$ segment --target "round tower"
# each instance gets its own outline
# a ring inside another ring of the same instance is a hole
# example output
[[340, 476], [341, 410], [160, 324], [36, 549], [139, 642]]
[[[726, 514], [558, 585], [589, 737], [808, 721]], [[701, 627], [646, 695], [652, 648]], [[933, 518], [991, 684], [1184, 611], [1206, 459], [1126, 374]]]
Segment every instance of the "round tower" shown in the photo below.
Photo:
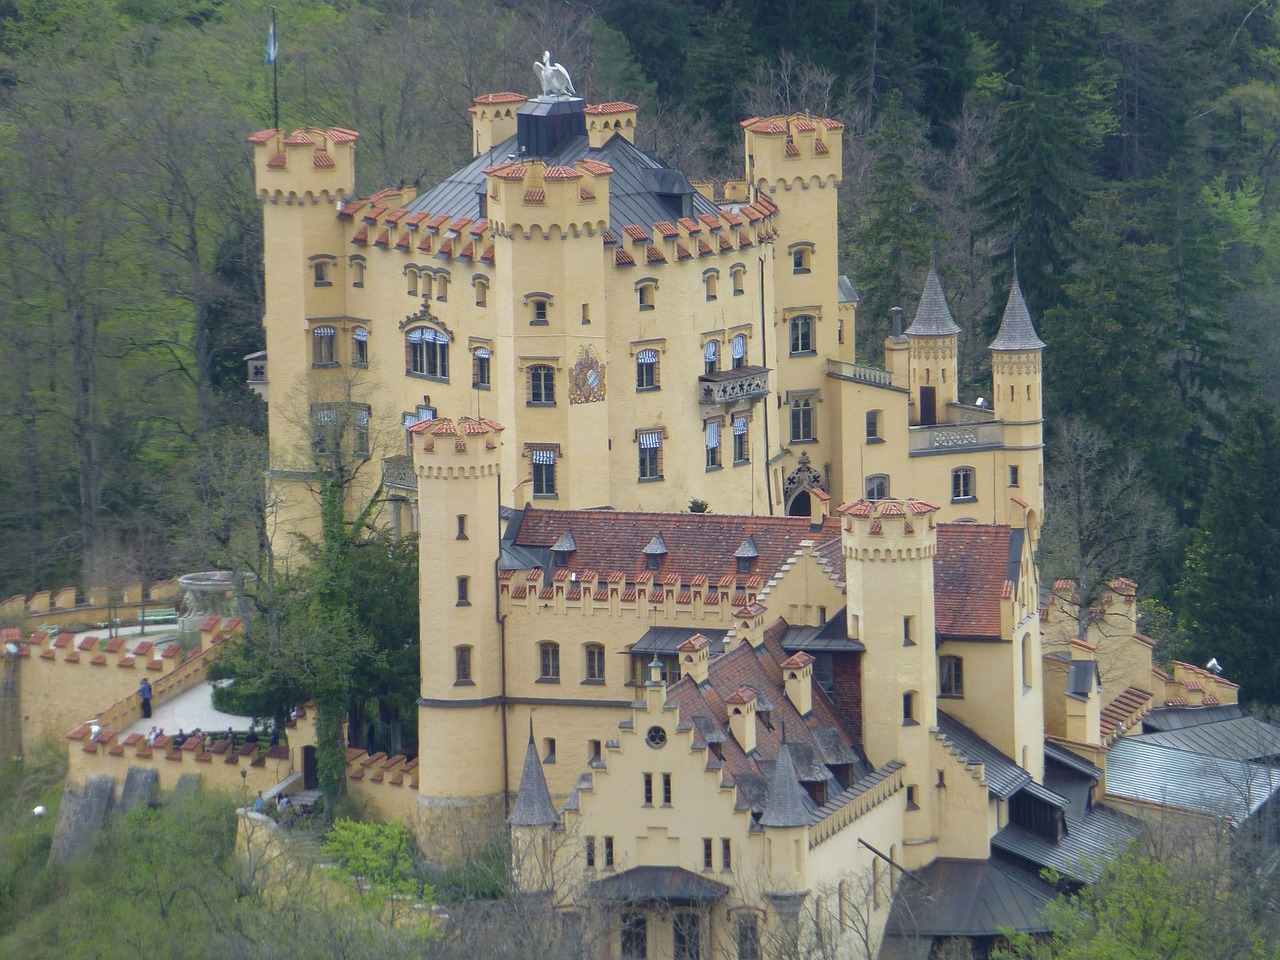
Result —
[[1019, 284], [1015, 276], [997, 336], [990, 344], [993, 384], [993, 408], [996, 418], [1003, 422], [1006, 480], [1011, 494], [1026, 503], [1033, 518], [1032, 537], [1037, 535], [1036, 525], [1044, 510], [1043, 475], [1042, 352], [1045, 345], [1037, 335]]
[[895, 760], [905, 763], [904, 779], [908, 786], [904, 838], [927, 860], [924, 845], [934, 838], [936, 791], [926, 788], [937, 718], [937, 670], [934, 609], [934, 560], [937, 550], [936, 505], [918, 500], [882, 500], [873, 502], [863, 499], [843, 504], [842, 551], [845, 559], [850, 637], [860, 640], [866, 649], [862, 659], [863, 746], [873, 767]]
[[960, 330], [949, 310], [937, 273], [935, 265], [931, 263], [914, 321], [905, 332], [908, 343], [911, 403], [911, 424], [928, 425], [947, 421], [947, 406], [957, 402], [958, 356], [958, 337]]
[[506, 792], [500, 637], [496, 614], [496, 555], [499, 544], [499, 498], [502, 425], [490, 419], [428, 420], [411, 428], [420, 504], [420, 587], [422, 697], [419, 701], [419, 796], [421, 824], [434, 841], [437, 831], [447, 852], [449, 843], [480, 841], [501, 830]]

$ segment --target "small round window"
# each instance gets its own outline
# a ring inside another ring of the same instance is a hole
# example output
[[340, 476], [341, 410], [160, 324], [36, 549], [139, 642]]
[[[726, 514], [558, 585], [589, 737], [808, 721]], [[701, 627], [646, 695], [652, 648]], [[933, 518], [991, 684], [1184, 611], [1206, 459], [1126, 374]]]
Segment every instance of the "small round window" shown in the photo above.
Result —
[[655, 725], [649, 728], [646, 735], [646, 741], [649, 746], [656, 749], [664, 746], [667, 741], [667, 734], [663, 728]]

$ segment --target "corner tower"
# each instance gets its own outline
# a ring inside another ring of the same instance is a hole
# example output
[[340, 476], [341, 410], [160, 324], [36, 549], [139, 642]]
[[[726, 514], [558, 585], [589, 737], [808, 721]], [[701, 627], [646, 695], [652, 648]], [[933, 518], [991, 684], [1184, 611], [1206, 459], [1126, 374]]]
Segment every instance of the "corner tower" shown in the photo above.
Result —
[[948, 308], [935, 265], [931, 263], [914, 321], [905, 332], [908, 343], [910, 378], [909, 386], [912, 404], [911, 423], [915, 425], [929, 425], [947, 421], [946, 411], [949, 404], [957, 403], [958, 355], [958, 337], [960, 330]]
[[420, 840], [455, 855], [459, 843], [484, 842], [501, 829], [507, 790], [502, 696], [503, 690], [501, 649], [496, 612], [497, 585], [494, 558], [499, 544], [499, 504], [502, 425], [489, 419], [427, 420], [412, 428], [421, 520], [420, 567], [421, 662], [419, 816]]
[[863, 643], [862, 676], [876, 680], [862, 684], [863, 746], [873, 768], [897, 760], [906, 764], [904, 775], [908, 786], [904, 860], [912, 867], [933, 858], [928, 844], [933, 840], [939, 799], [928, 778], [937, 723], [937, 670], [934, 605], [934, 560], [937, 553], [936, 505], [915, 499], [869, 501], [864, 499], [843, 504], [842, 552], [845, 560], [850, 635]]
[[1029, 507], [1028, 528], [1034, 542], [1038, 537], [1039, 522], [1044, 511], [1042, 380], [1042, 351], [1045, 345], [1037, 335], [1019, 284], [1015, 276], [997, 336], [990, 344], [993, 384], [993, 409], [997, 419], [1003, 422], [1003, 438], [1008, 484]]

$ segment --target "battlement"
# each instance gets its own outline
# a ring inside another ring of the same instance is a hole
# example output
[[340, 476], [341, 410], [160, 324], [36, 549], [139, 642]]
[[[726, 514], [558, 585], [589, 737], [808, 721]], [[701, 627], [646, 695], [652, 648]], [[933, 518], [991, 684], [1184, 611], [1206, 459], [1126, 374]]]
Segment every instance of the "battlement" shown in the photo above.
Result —
[[749, 178], [754, 185], [772, 188], [780, 184], [787, 190], [799, 184], [800, 188], [837, 186], [841, 178], [843, 124], [831, 119], [815, 117], [804, 114], [749, 118], [741, 123], [745, 136], [744, 144]]
[[521, 234], [528, 240], [536, 227], [545, 240], [557, 235], [563, 240], [569, 233], [593, 235], [606, 229], [609, 213], [609, 178], [614, 172], [608, 163], [584, 158], [572, 166], [548, 165], [540, 160], [509, 161], [487, 168], [488, 211], [496, 233], [509, 237]]
[[286, 136], [282, 130], [272, 129], [260, 131], [247, 138], [254, 148], [255, 182], [260, 199], [276, 202], [282, 199], [288, 203], [308, 199], [312, 202], [334, 202], [351, 191], [354, 183], [354, 143], [360, 137], [357, 132], [338, 127], [324, 129], [304, 127]]
[[779, 209], [769, 198], [762, 196], [752, 203], [731, 203], [721, 208], [718, 216], [703, 214], [696, 219], [682, 216], [675, 221], [657, 221], [650, 225], [626, 224], [603, 231], [605, 247], [614, 247], [615, 266], [627, 267], [643, 264], [651, 267], [724, 256], [736, 257], [741, 251], [772, 240], [778, 232], [772, 221]]
[[496, 475], [499, 468], [498, 452], [504, 427], [496, 421], [486, 418], [461, 417], [457, 422], [447, 418], [423, 421], [410, 428], [410, 432], [423, 441], [414, 445], [415, 457], [419, 476], [448, 479]]
[[586, 106], [585, 111], [588, 138], [591, 148], [602, 148], [614, 135], [620, 135], [634, 144], [637, 121], [638, 106], [627, 102], [616, 101]]
[[164, 604], [172, 604], [180, 592], [179, 581], [172, 579], [154, 583], [147, 587], [140, 583], [126, 584], [114, 590], [101, 586], [91, 586], [86, 589], [70, 586], [55, 590], [38, 591], [30, 595], [15, 595], [0, 603], [0, 618], [12, 622], [21, 618], [52, 627], [81, 623], [102, 624], [108, 615], [122, 622], [137, 621], [145, 601], [152, 608]]
[[925, 501], [913, 499], [901, 500], [885, 499], [874, 501], [859, 499], [842, 504], [837, 510], [845, 519], [842, 529], [842, 551], [846, 559], [883, 560], [928, 559], [936, 554], [936, 532], [935, 515], [940, 507]]

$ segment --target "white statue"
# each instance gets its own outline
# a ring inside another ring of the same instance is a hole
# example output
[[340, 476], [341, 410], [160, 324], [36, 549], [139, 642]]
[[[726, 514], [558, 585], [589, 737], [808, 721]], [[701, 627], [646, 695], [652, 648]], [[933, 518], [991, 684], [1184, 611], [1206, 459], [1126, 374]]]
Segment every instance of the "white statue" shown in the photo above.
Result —
[[555, 97], [562, 97], [576, 94], [571, 78], [566, 68], [559, 63], [552, 63], [550, 51], [544, 51], [542, 62], [535, 62], [534, 69], [540, 79], [544, 96]]

